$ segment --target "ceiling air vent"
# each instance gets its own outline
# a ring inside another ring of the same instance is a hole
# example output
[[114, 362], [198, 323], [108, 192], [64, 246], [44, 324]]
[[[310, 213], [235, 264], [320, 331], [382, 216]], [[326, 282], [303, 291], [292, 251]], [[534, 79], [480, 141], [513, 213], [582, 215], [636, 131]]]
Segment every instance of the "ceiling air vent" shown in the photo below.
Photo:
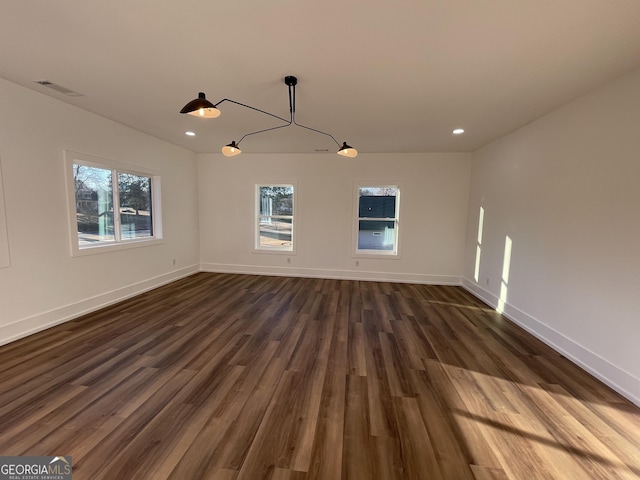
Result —
[[83, 94], [73, 91], [65, 87], [56, 84], [47, 80], [39, 80], [34, 82], [36, 83], [53, 90], [63, 94], [70, 97], [78, 97], [83, 96]]

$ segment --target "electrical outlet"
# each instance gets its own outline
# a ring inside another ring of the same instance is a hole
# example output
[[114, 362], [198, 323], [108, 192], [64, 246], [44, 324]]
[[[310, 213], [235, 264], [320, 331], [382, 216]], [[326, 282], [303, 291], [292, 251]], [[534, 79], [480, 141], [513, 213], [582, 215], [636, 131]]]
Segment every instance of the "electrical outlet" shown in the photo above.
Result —
[[358, 262], [356, 259], [355, 264], [355, 266], [358, 267], [360, 266], [359, 260]]
[[176, 259], [172, 259], [172, 265], [176, 265]]
[[486, 285], [488, 286], [490, 285], [490, 281], [488, 277], [486, 279]]
[[291, 262], [291, 258], [287, 258], [287, 264], [290, 264]]

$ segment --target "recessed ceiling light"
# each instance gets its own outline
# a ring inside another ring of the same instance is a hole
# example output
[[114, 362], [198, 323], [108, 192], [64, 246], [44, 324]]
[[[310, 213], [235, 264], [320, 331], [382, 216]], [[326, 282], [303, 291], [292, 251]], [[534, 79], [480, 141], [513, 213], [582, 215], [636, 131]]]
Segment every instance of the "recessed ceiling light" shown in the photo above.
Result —
[[455, 135], [459, 135], [464, 133], [464, 129], [460, 128], [455, 128], [452, 133]]
[[192, 137], [196, 135], [195, 132], [191, 131], [188, 131], [184, 133], [188, 136], [192, 136]]

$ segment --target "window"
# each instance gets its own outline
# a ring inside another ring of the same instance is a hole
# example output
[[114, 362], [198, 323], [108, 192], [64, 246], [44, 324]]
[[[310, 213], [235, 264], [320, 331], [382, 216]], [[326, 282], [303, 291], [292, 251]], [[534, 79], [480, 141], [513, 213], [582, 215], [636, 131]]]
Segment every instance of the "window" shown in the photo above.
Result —
[[398, 256], [399, 194], [399, 185], [369, 185], [367, 186], [357, 186], [357, 218], [355, 232], [356, 242], [356, 254]]
[[255, 250], [261, 251], [284, 252], [294, 252], [294, 184], [277, 184], [273, 185], [258, 184], [256, 188], [256, 221]]
[[66, 151], [66, 159], [71, 171], [70, 192], [70, 225], [72, 232], [72, 251], [76, 254], [99, 247], [124, 248], [160, 239], [159, 204], [160, 177], [152, 173], [106, 160]]

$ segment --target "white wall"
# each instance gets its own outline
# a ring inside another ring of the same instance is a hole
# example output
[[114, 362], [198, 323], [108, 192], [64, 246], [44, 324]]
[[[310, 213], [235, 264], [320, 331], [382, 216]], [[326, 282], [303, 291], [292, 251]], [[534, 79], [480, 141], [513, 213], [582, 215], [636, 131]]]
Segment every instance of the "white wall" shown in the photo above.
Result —
[[[198, 269], [198, 224], [196, 183], [196, 156], [192, 153], [108, 120], [6, 81], [0, 79], [0, 147], [10, 262], [8, 267], [0, 268], [0, 344], [76, 316], [87, 311], [161, 284]], [[163, 219], [164, 243], [152, 246], [71, 258], [70, 253], [63, 155], [64, 148], [130, 164], [144, 166], [159, 171], [162, 176]]]
[[6, 222], [6, 216], [4, 202], [4, 192], [3, 187], [4, 183], [2, 179], [2, 160], [0, 157], [0, 268], [8, 267], [10, 264], [10, 260], [8, 244], [8, 238]]
[[[200, 199], [201, 268], [212, 271], [310, 276], [433, 283], [460, 283], [463, 266], [471, 154], [361, 154], [353, 160], [333, 154], [244, 154], [229, 158], [216, 154], [198, 155], [198, 187]], [[400, 237], [401, 259], [357, 259], [360, 265], [356, 268], [353, 253], [352, 230], [354, 219], [354, 183], [358, 180], [401, 182], [400, 208], [401, 214]], [[254, 229], [254, 184], [262, 182], [282, 183], [295, 180], [298, 189], [295, 219], [298, 224], [295, 256], [252, 252]]]
[[[495, 306], [499, 302], [505, 235], [512, 238], [512, 254], [505, 313], [629, 398], [640, 406], [640, 309], [638, 305], [640, 282], [640, 187], [640, 69], [629, 74], [474, 152], [465, 263], [465, 286]], [[485, 208], [485, 218], [479, 281], [473, 280], [479, 207]]]

